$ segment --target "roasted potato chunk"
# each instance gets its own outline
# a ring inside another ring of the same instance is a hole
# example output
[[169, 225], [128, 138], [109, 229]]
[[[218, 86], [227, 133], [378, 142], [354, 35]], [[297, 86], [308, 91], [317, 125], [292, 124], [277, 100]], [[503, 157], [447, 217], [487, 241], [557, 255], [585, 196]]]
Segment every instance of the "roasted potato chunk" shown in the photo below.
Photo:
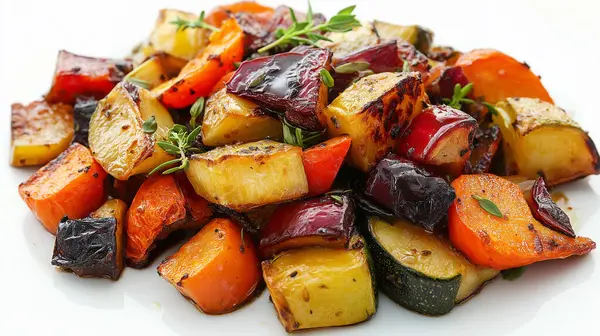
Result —
[[207, 101], [202, 126], [202, 140], [205, 145], [210, 146], [220, 146], [240, 142], [242, 143], [256, 141], [267, 138], [277, 140], [282, 139], [282, 124], [278, 119], [268, 114], [259, 106], [253, 102], [226, 92], [226, 88], [222, 88], [211, 96]]
[[285, 201], [301, 197], [308, 193], [308, 185], [302, 162], [302, 148], [267, 140], [255, 142], [239, 145], [221, 147], [202, 154], [196, 154], [191, 157], [186, 173], [197, 194], [211, 202], [226, 206], [235, 210], [243, 212], [263, 205]]
[[375, 20], [373, 23], [377, 33], [382, 40], [402, 39], [407, 41], [413, 45], [421, 52], [427, 54], [431, 46], [433, 39], [433, 32], [425, 28], [415, 25], [405, 26], [393, 24]]
[[319, 47], [329, 49], [333, 54], [333, 58], [332, 63], [335, 65], [337, 61], [355, 52], [359, 49], [376, 45], [380, 43], [380, 39], [374, 27], [371, 23], [363, 23], [362, 25], [354, 28], [348, 32], [330, 32], [325, 35], [332, 41], [319, 41]]
[[[165, 138], [169, 128], [173, 125], [173, 121], [168, 111], [151, 95], [149, 91], [127, 82], [122, 82], [114, 88], [106, 98], [101, 100], [90, 122], [89, 139], [90, 148], [95, 158], [110, 175], [120, 180], [127, 180], [130, 176], [148, 172], [158, 165], [173, 158], [157, 145], [156, 141]], [[153, 117], [157, 125], [156, 131], [152, 134], [145, 133], [142, 126], [144, 122]]]
[[73, 110], [71, 106], [62, 103], [54, 104], [49, 104], [45, 101], [42, 100], [33, 102], [26, 106], [17, 103], [11, 105], [11, 165], [16, 166], [25, 166], [45, 164], [56, 157], [69, 147], [74, 134], [73, 119]]
[[361, 170], [366, 172], [380, 160], [388, 152], [393, 149], [399, 137], [413, 118], [421, 112], [425, 91], [419, 73], [383, 73], [364, 77], [340, 94], [324, 111], [328, 125], [328, 132], [330, 136], [348, 134], [353, 139], [348, 159], [350, 164]]
[[355, 236], [351, 240], [349, 249], [332, 249], [317, 247], [292, 250], [283, 252], [274, 259], [262, 262], [263, 275], [280, 321], [288, 332], [304, 329], [349, 325], [362, 322], [370, 318], [376, 311], [377, 294], [371, 274], [368, 253], [362, 238]]
[[178, 30], [176, 25], [172, 24], [171, 22], [179, 19], [193, 21], [197, 20], [198, 16], [190, 13], [172, 9], [162, 9], [159, 13], [154, 29], [151, 34], [149, 41], [154, 51], [163, 52], [187, 60], [191, 60], [205, 47], [208, 42], [208, 33], [205, 29], [201, 28]]
[[147, 85], [146, 89], [150, 90], [172, 78], [176, 77], [185, 64], [185, 60], [164, 53], [163, 53], [152, 56], [129, 73], [125, 78], [125, 80], [129, 80], [135, 83], [136, 81]]
[[503, 147], [507, 171], [533, 179], [540, 175], [544, 177], [548, 185], [555, 185], [592, 174], [596, 174], [600, 171], [599, 156], [593, 141], [585, 131], [560, 108], [549, 103], [533, 98], [509, 98], [496, 104], [498, 114], [493, 116], [494, 123], [499, 126], [504, 140]]

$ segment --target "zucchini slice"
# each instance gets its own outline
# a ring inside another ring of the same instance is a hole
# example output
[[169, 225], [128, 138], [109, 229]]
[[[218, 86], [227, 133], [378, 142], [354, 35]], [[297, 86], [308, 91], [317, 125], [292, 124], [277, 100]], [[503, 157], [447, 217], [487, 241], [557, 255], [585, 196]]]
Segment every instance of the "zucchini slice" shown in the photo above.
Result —
[[409, 309], [422, 314], [431, 315], [440, 315], [445, 314], [452, 310], [456, 303], [460, 303], [476, 294], [487, 281], [495, 277], [499, 272], [495, 270], [476, 266], [467, 261], [463, 256], [452, 248], [449, 242], [428, 233], [423, 229], [404, 220], [396, 220], [392, 225], [376, 217], [371, 217], [368, 221], [368, 237], [374, 257], [376, 269], [382, 290], [395, 302]]
[[263, 275], [279, 318], [287, 332], [305, 329], [349, 325], [363, 322], [375, 314], [377, 306], [377, 293], [366, 246], [360, 236], [355, 235], [351, 240], [349, 249], [333, 249], [318, 247], [290, 250], [277, 255], [274, 259], [262, 262]]

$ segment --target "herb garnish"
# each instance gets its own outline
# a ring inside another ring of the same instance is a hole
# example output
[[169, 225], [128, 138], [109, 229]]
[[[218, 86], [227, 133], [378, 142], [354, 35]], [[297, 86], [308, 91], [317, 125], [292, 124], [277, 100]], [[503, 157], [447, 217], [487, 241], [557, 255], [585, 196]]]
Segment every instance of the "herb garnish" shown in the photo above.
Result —
[[[472, 83], [467, 84], [463, 88], [458, 82], [454, 88], [452, 99], [444, 98], [442, 100], [445, 104], [456, 109], [461, 109], [463, 104], [474, 104], [479, 102], [476, 101], [465, 97], [469, 94], [473, 87]], [[497, 115], [497, 111], [494, 105], [487, 102], [481, 101], [480, 104], [484, 105], [492, 115]]]
[[284, 142], [288, 144], [304, 148], [306, 148], [318, 143], [319, 143], [321, 136], [324, 132], [319, 132], [307, 131], [297, 127], [293, 126], [286, 121], [284, 117], [282, 119]]
[[169, 154], [176, 156], [177, 158], [163, 163], [154, 168], [148, 175], [151, 175], [163, 169], [168, 166], [179, 163], [179, 166], [173, 167], [162, 172], [162, 174], [170, 174], [186, 168], [189, 164], [188, 154], [201, 152], [201, 150], [192, 146], [196, 138], [199, 134], [201, 130], [201, 126], [196, 127], [195, 129], [188, 133], [188, 129], [184, 125], [176, 124], [168, 131], [167, 141], [158, 141], [157, 143], [159, 147]]
[[337, 195], [328, 195], [334, 202], [340, 205], [343, 205], [343, 200], [341, 196]]
[[156, 116], [152, 116], [149, 118], [143, 123], [142, 128], [143, 132], [147, 134], [153, 134], [157, 129], [157, 123], [155, 117]]
[[292, 21], [292, 25], [286, 29], [277, 29], [276, 34], [277, 40], [259, 49], [257, 53], [262, 53], [280, 45], [293, 45], [306, 44], [316, 46], [318, 41], [322, 40], [327, 41], [332, 41], [319, 33], [322, 32], [346, 32], [352, 30], [353, 28], [361, 25], [352, 13], [355, 7], [354, 5], [341, 10], [327, 22], [314, 26], [312, 8], [309, 1], [308, 10], [305, 21], [299, 22], [292, 8], [289, 9]]
[[355, 61], [357, 62], [352, 62], [343, 64], [336, 67], [334, 69], [336, 73], [344, 74], [353, 73], [366, 70], [370, 67], [370, 63], [369, 62], [361, 61]]
[[490, 200], [488, 199], [483, 198], [477, 195], [473, 194], [472, 197], [473, 199], [477, 200], [481, 208], [493, 215], [500, 218], [504, 218], [500, 210], [496, 204]]
[[190, 125], [192, 129], [196, 129], [196, 125], [197, 119], [203, 115], [205, 106], [205, 98], [200, 96], [192, 106], [190, 109], [190, 114], [191, 116], [190, 121]]
[[320, 76], [324, 84], [329, 88], [330, 88], [334, 86], [334, 80], [329, 72], [329, 71], [324, 68], [323, 67], [320, 71]]
[[199, 18], [195, 21], [184, 20], [177, 16], [177, 20], [169, 22], [172, 24], [177, 25], [177, 31], [184, 31], [189, 28], [203, 28], [208, 29], [212, 31], [219, 31], [220, 29], [213, 26], [205, 22], [204, 23], [205, 13], [203, 10], [200, 14]]
[[509, 280], [510, 281], [515, 280], [522, 276], [525, 270], [525, 266], [521, 267], [520, 267], [508, 269], [501, 271], [503, 279], [505, 280]]

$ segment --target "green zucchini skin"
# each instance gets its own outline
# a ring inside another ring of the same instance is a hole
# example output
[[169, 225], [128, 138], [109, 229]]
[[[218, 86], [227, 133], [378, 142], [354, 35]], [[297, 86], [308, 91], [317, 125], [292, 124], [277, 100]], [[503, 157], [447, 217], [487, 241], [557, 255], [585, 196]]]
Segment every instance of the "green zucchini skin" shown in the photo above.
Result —
[[441, 279], [431, 278], [423, 274], [401, 264], [379, 244], [372, 231], [371, 225], [367, 222], [367, 229], [366, 240], [375, 263], [376, 273], [376, 278], [380, 289], [391, 299], [398, 304], [406, 308], [421, 314], [434, 316], [443, 315], [451, 311], [455, 305], [455, 299], [457, 295], [461, 280], [460, 274], [450, 279]]

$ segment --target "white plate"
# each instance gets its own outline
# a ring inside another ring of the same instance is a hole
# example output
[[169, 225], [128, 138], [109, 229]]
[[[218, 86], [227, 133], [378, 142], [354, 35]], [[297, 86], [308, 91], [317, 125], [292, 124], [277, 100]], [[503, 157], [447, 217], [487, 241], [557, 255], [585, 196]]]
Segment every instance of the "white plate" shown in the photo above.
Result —
[[[0, 1], [0, 107], [4, 119], [2, 141], [0, 148], [2, 188], [0, 192], [3, 220], [0, 231], [2, 266], [0, 281], [0, 335], [204, 335], [217, 333], [271, 335], [285, 334], [265, 293], [256, 301], [236, 312], [222, 316], [207, 316], [200, 313], [173, 288], [156, 274], [157, 261], [143, 271], [126, 269], [119, 282], [95, 279], [80, 279], [71, 274], [57, 272], [50, 264], [54, 238], [41, 227], [17, 195], [17, 187], [33, 170], [9, 168], [8, 163], [10, 103], [29, 102], [47, 91], [51, 82], [57, 50], [64, 49], [85, 55], [119, 57], [150, 32], [159, 8], [168, 7], [192, 11], [208, 10], [222, 1], [126, 1], [122, 0], [84, 1], [4, 1]], [[362, 19], [377, 19], [400, 23], [418, 23], [434, 30], [437, 44], [450, 44], [461, 50], [482, 47], [496, 48], [530, 64], [534, 72], [543, 76], [544, 83], [557, 103], [569, 111], [600, 143], [600, 128], [597, 105], [599, 69], [596, 64], [599, 55], [600, 27], [597, 23], [598, 1], [498, 1], [493, 4], [486, 1], [313, 1], [314, 10], [330, 15], [349, 4], [357, 4], [357, 12]], [[443, 317], [431, 318], [418, 315], [395, 305], [382, 294], [378, 312], [369, 322], [353, 327], [326, 329], [309, 334], [360, 335], [370, 333], [381, 335], [388, 334], [476, 335], [590, 333], [598, 326], [597, 301], [600, 297], [600, 251], [595, 251], [586, 257], [542, 263], [529, 267], [523, 277], [513, 282], [498, 280], [472, 300]], [[600, 240], [599, 211], [600, 177], [591, 177], [563, 187], [573, 208], [575, 228], [579, 234]], [[286, 1], [300, 10], [306, 8], [306, 1]], [[283, 1], [263, 1], [275, 6]]]

